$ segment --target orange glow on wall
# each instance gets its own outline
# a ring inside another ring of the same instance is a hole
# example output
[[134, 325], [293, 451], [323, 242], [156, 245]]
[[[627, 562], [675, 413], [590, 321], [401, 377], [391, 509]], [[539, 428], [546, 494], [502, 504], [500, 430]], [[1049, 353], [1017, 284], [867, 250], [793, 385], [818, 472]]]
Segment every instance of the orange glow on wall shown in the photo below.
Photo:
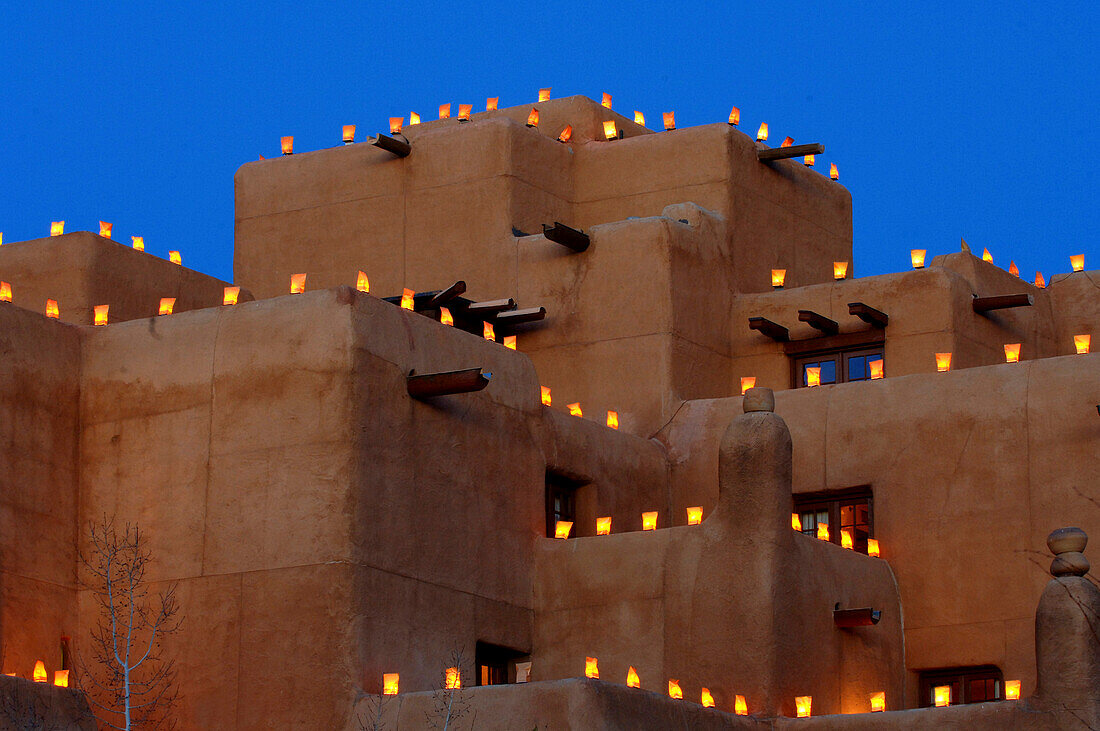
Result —
[[38, 660], [33, 669], [32, 680], [37, 683], [47, 683], [47, 674], [43, 660]]
[[914, 269], [924, 268], [927, 250], [921, 249], [911, 249], [911, 262]]
[[109, 305], [99, 305], [94, 307], [94, 326], [103, 326], [108, 324], [108, 319]]
[[1014, 261], [1015, 260], [1010, 260], [1010, 265], [1008, 269], [1009, 273], [1014, 276], [1019, 277], [1019, 270], [1017, 266]]
[[611, 530], [611, 525], [612, 519], [609, 515], [605, 517], [598, 517], [596, 521], [596, 535], [609, 535]]
[[108, 222], [100, 221], [99, 236], [110, 239], [113, 226], [113, 224]]
[[868, 538], [867, 543], [867, 555], [871, 557], [880, 557], [879, 543], [877, 539]]
[[160, 301], [158, 311], [158, 315], [169, 315], [173, 313], [176, 298], [162, 298]]
[[1020, 343], [1014, 343], [1012, 344], [1005, 344], [1004, 347], [1005, 359], [1007, 363], [1015, 363], [1019, 361], [1021, 345]]
[[502, 342], [505, 347], [512, 350], [517, 350], [517, 336], [513, 335], [504, 336]]
[[828, 524], [820, 521], [817, 525], [817, 532], [816, 536], [819, 540], [828, 541], [830, 540], [830, 536]]
[[487, 340], [495, 342], [496, 338], [494, 327], [492, 323], [487, 322], [483, 322], [483, 338]]
[[756, 141], [766, 141], [768, 138], [768, 125], [766, 122], [762, 122], [759, 127], [756, 137]]
[[451, 115], [451, 103], [447, 103], [439, 106], [438, 111], [438, 118], [442, 120], [443, 119], [449, 119]]
[[69, 683], [69, 670], [57, 670], [54, 674], [54, 685], [60, 687], [68, 687]]
[[948, 352], [946, 353], [936, 353], [935, 356], [937, 371], [940, 372], [949, 372], [951, 367], [952, 354]]
[[551, 388], [544, 386], [540, 386], [541, 397], [541, 401], [543, 405], [547, 406], [551, 406], [552, 401], [551, 394]]
[[290, 288], [290, 294], [297, 294], [304, 293], [307, 275], [305, 272], [291, 275]]
[[786, 270], [784, 269], [771, 269], [771, 283], [774, 288], [780, 288], [784, 286]]
[[538, 96], [538, 102], [544, 102], [550, 100], [551, 87], [539, 89]]
[[461, 689], [461, 673], [459, 667], [450, 667], [445, 669], [445, 689], [452, 690]]
[[728, 118], [728, 124], [733, 125], [739, 125], [740, 117], [740, 109], [734, 105], [731, 110], [730, 114]]
[[1009, 680], [1005, 682], [1005, 696], [1006, 700], [1019, 700], [1021, 688], [1021, 680]]
[[576, 403], [567, 404], [567, 408], [570, 415], [578, 417], [582, 417], [583, 413], [579, 402], [574, 402]]
[[815, 387], [820, 385], [821, 374], [821, 370], [820, 366], [806, 367], [806, 375], [807, 387]]
[[633, 688], [640, 688], [640, 679], [634, 667], [631, 665], [628, 669], [627, 678], [627, 686]]
[[663, 113], [663, 123], [665, 131], [670, 131], [675, 129], [675, 115], [674, 111], [672, 112], [667, 112]]
[[982, 260], [986, 262], [992, 263], [993, 259], [991, 254], [988, 248], [983, 248]]
[[440, 307], [440, 323], [449, 326], [454, 326], [454, 320], [452, 315], [449, 309], [445, 307]]
[[745, 376], [740, 378], [741, 394], [744, 395], [748, 389], [755, 387], [756, 381], [756, 376]]
[[839, 181], [839, 174], [837, 165], [834, 163], [830, 163], [830, 179], [834, 181]]
[[787, 147], [792, 146], [794, 141], [792, 137], [788, 136], [787, 135], [781, 143], [780, 147]]
[[45, 313], [47, 317], [56, 319], [59, 318], [59, 311], [58, 304], [55, 300], [47, 299], [46, 304], [46, 309]]
[[701, 691], [701, 705], [705, 707], [714, 707], [715, 703], [712, 695], [707, 687], [703, 687]]
[[1076, 354], [1088, 354], [1090, 349], [1091, 334], [1074, 335], [1074, 343]]
[[833, 261], [833, 275], [835, 280], [841, 280], [845, 279], [847, 275], [848, 265], [848, 261], [841, 261], [839, 262]]
[[419, 113], [415, 112], [410, 112], [410, 126], [420, 124], [421, 120]]
[[742, 695], [735, 695], [735, 715], [748, 715], [747, 703], [745, 697]]
[[601, 105], [606, 108], [611, 109], [612, 107], [612, 95], [608, 93], [604, 92], [602, 95]]
[[645, 119], [644, 115], [641, 111], [635, 110], [634, 113], [634, 122], [641, 126], [645, 126]]
[[616, 125], [614, 120], [603, 121], [603, 131], [607, 140], [611, 140], [616, 139], [617, 135]]
[[841, 529], [841, 547], [847, 549], [854, 550], [854, 545], [850, 530]]
[[383, 695], [397, 695], [399, 688], [399, 673], [387, 673], [383, 675]]
[[1084, 270], [1084, 254], [1078, 255], [1072, 255], [1070, 258], [1072, 270], [1074, 272], [1080, 272]]
[[236, 305], [238, 301], [240, 290], [240, 286], [229, 286], [224, 288], [223, 293], [223, 305], [227, 306]]
[[935, 707], [945, 707], [950, 705], [951, 699], [950, 685], [945, 686], [936, 686], [933, 691], [934, 703]]
[[689, 507], [686, 509], [687, 517], [687, 525], [697, 525], [701, 523], [703, 510], [702, 507]]
[[[342, 141], [346, 144], [350, 144], [354, 142], [356, 127], [356, 125], [342, 125]], [[391, 132], [395, 132], [400, 131], [400, 127], [402, 120], [402, 118], [390, 118], [390, 126]], [[393, 129], [395, 119], [397, 120], [397, 130]]]
[[459, 108], [458, 119], [462, 121], [470, 121], [472, 113], [472, 104], [459, 104]]
[[870, 373], [870, 380], [876, 380], [884, 378], [884, 361], [881, 359], [877, 359], [868, 362], [868, 365]]
[[870, 708], [871, 712], [881, 712], [885, 711], [885, 691], [880, 691], [878, 692], [874, 692], [870, 694]]
[[655, 530], [657, 525], [658, 513], [657, 511], [651, 511], [647, 512], [642, 512], [642, 518], [643, 530]]
[[182, 259], [181, 255], [179, 251], [169, 251], [169, 260], [172, 264], [182, 265]]
[[132, 236], [132, 248], [138, 251], [145, 251], [144, 241], [142, 236]]
[[529, 114], [527, 119], [526, 126], [531, 127], [538, 127], [539, 121], [539, 113], [537, 108], [532, 108]]
[[668, 694], [670, 698], [677, 699], [682, 699], [682, 692], [679, 686], [679, 681], [676, 679], [670, 679], [668, 682]]
[[0, 281], [0, 301], [11, 302], [12, 300], [12, 292], [10, 283], [2, 281]]
[[796, 512], [792, 514], [792, 528], [797, 531], [801, 531], [802, 527], [799, 514]]
[[493, 111], [498, 109], [499, 97], [491, 97], [486, 99], [486, 111]]
[[797, 717], [802, 718], [811, 717], [812, 700], [812, 696], [800, 696], [795, 698]]
[[599, 677], [598, 663], [597, 658], [591, 657], [586, 657], [585, 662], [585, 676], [588, 678], [598, 679]]
[[367, 274], [360, 270], [357, 273], [356, 289], [361, 292], [369, 293], [369, 279]]
[[558, 520], [555, 524], [555, 538], [560, 539], [567, 539], [570, 535], [573, 524], [573, 521], [566, 521]]
[[64, 227], [65, 221], [61, 221], [51, 222], [50, 236], [59, 236], [64, 234]]
[[566, 143], [571, 139], [573, 129], [571, 125], [567, 125], [561, 132], [558, 137], [559, 142]]
[[283, 155], [292, 155], [293, 153], [294, 140], [293, 136], [283, 136], [281, 139], [281, 151]]
[[609, 410], [607, 414], [606, 424], [609, 428], [617, 430], [619, 427], [619, 421], [618, 412]]
[[804, 166], [811, 167], [815, 166], [815, 158], [814, 154], [809, 154], [804, 156], [803, 162]]

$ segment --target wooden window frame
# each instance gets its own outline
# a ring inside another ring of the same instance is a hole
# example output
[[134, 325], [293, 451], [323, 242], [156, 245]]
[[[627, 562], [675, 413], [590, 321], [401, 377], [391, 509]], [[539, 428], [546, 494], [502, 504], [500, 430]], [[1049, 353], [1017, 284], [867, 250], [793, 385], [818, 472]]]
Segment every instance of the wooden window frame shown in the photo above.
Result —
[[[499, 645], [478, 641], [475, 648], [475, 682], [476, 686], [508, 684], [515, 683], [516, 663], [529, 659], [529, 653]], [[490, 673], [489, 682], [484, 682], [483, 673], [486, 669]]]
[[[556, 520], [566, 520], [576, 523], [577, 507], [576, 501], [578, 489], [584, 485], [585, 481], [576, 479], [556, 471], [548, 469], [545, 474], [545, 498], [546, 536], [551, 538], [555, 537]], [[561, 495], [567, 506], [560, 514], [554, 509], [555, 497]]]
[[[1003, 672], [996, 666], [991, 665], [944, 668], [919, 671], [919, 693], [920, 707], [934, 707], [933, 690], [936, 686], [949, 685], [959, 688], [957, 698], [953, 693], [951, 705], [961, 705], [978, 702], [993, 702], [1005, 700]], [[990, 699], [970, 700], [969, 695], [969, 682], [978, 680], [995, 680], [994, 698]]]
[[848, 361], [853, 357], [880, 354], [885, 361], [885, 334], [880, 331], [849, 333], [830, 337], [784, 342], [784, 353], [789, 356], [790, 366], [790, 380], [792, 388], [804, 388], [802, 368], [804, 363], [828, 360], [836, 361], [836, 383], [850, 382], [848, 376]]
[[[830, 530], [829, 542], [841, 545], [841, 508], [866, 503], [867, 509], [868, 538], [875, 538], [874, 523], [873, 491], [869, 484], [845, 489], [807, 493], [797, 493], [793, 494], [792, 512], [800, 514], [811, 512], [822, 512], [823, 507], [828, 514]], [[864, 545], [861, 553], [867, 553]]]

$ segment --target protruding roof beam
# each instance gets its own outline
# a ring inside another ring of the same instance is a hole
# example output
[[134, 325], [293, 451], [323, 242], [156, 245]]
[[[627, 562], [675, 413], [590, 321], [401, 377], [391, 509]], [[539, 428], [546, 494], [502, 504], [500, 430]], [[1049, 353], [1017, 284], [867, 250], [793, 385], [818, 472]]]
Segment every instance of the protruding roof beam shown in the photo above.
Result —
[[837, 322], [831, 319], [812, 311], [806, 310], [798, 310], [798, 317], [799, 321], [808, 323], [812, 327], [827, 335], [836, 335], [839, 331], [839, 326]]
[[369, 139], [370, 144], [401, 158], [407, 157], [411, 151], [411, 145], [408, 141], [399, 139], [381, 133], [376, 136]]
[[516, 303], [514, 299], [510, 298], [501, 299], [478, 302], [473, 302], [466, 308], [465, 312], [471, 315], [485, 316], [489, 316], [509, 310], [515, 309]]
[[850, 315], [858, 317], [865, 322], [875, 327], [884, 328], [888, 325], [889, 319], [888, 315], [881, 311], [860, 302], [848, 303]]
[[480, 391], [487, 386], [492, 375], [491, 373], [482, 373], [482, 369], [480, 367], [454, 371], [415, 375], [415, 371], [411, 372], [407, 378], [407, 389], [410, 396], [420, 399], [446, 395], [466, 393]]
[[981, 297], [975, 296], [973, 300], [973, 310], [977, 313], [984, 313], [989, 311], [1017, 307], [1032, 306], [1035, 300], [1031, 294], [1024, 293], [1022, 294], [1017, 294]]
[[760, 332], [770, 338], [778, 342], [785, 342], [789, 340], [789, 332], [787, 328], [780, 325], [763, 317], [749, 317], [749, 328]]
[[796, 145], [784, 147], [757, 149], [758, 160], [762, 162], [799, 157], [807, 155], [824, 153], [824, 145], [819, 143]]
[[459, 280], [446, 289], [435, 294], [428, 303], [427, 307], [432, 308], [436, 308], [445, 305], [466, 292], [466, 284], [463, 280]]
[[539, 306], [540, 307], [518, 309], [502, 312], [496, 316], [495, 321], [497, 323], [508, 326], [537, 321], [544, 319], [546, 312], [545, 307]]
[[565, 225], [559, 222], [555, 222], [552, 227], [543, 223], [543, 234], [549, 240], [564, 246], [578, 253], [584, 252], [590, 246], [590, 237], [583, 232]]

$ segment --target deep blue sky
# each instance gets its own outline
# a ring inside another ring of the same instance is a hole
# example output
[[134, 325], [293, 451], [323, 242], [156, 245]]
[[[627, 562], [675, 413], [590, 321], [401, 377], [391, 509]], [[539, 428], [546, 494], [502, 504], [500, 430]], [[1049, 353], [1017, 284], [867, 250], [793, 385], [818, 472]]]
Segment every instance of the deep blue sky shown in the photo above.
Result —
[[486, 96], [500, 96], [502, 106], [529, 103], [544, 85], [557, 95], [613, 93], [616, 110], [644, 110], [651, 123], [674, 108], [679, 127], [724, 120], [732, 103], [741, 107], [744, 131], [769, 121], [773, 144], [789, 133], [797, 142], [822, 141], [854, 198], [856, 274], [866, 275], [907, 268], [909, 248], [927, 248], [930, 255], [957, 250], [960, 234], [978, 250], [987, 245], [1002, 267], [1014, 258], [1025, 277], [1069, 271], [1068, 255], [1084, 252], [1088, 269], [1100, 269], [1100, 245], [1095, 222], [1100, 175], [1097, 138], [1100, 6], [1095, 3], [905, 3], [906, 9], [870, 12], [871, 3], [537, 3], [488, 1], [437, 3], [6, 3], [0, 33], [0, 228], [7, 242], [45, 236], [51, 220], [66, 219], [68, 230], [96, 230], [100, 219], [114, 222], [116, 241], [144, 234], [148, 252], [182, 251], [185, 265], [225, 278], [232, 276], [233, 172], [243, 162], [278, 155], [279, 136], [293, 133], [299, 151], [338, 144], [341, 124], [357, 123], [362, 133], [382, 129], [390, 115], [429, 114], [442, 102], [483, 104]]

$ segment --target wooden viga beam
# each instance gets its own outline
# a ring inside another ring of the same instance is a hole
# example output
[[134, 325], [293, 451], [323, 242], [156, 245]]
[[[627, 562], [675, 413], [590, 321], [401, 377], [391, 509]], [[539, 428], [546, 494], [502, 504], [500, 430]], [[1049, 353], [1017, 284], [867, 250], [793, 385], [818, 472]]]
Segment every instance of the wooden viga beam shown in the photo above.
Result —
[[445, 305], [466, 292], [466, 284], [463, 280], [459, 280], [446, 289], [441, 291], [434, 295], [428, 303], [426, 308], [436, 308]]
[[508, 326], [537, 321], [544, 319], [546, 314], [545, 307], [540, 306], [538, 307], [516, 309], [499, 313], [495, 319], [496, 323]]
[[798, 310], [798, 320], [805, 323], [827, 335], [836, 335], [839, 330], [838, 322], [812, 311], [806, 310]]
[[559, 222], [555, 222], [552, 227], [543, 223], [543, 233], [546, 239], [566, 247], [577, 253], [583, 252], [590, 246], [590, 237], [582, 231], [567, 226]]
[[407, 140], [403, 140], [380, 133], [378, 135], [369, 139], [370, 144], [401, 158], [407, 157], [411, 151], [411, 144]]
[[483, 319], [506, 311], [515, 309], [516, 303], [513, 298], [503, 298], [505, 299], [491, 300], [471, 303], [465, 310], [465, 313], [472, 317], [476, 316]]
[[824, 145], [819, 143], [795, 145], [785, 147], [757, 149], [758, 160], [763, 162], [800, 157], [807, 155], [824, 153]]
[[480, 391], [487, 386], [492, 375], [491, 373], [483, 373], [479, 367], [453, 371], [424, 374], [416, 374], [414, 370], [407, 376], [407, 390], [410, 396], [419, 399]]
[[749, 317], [749, 328], [760, 332], [770, 338], [778, 342], [785, 342], [789, 340], [789, 332], [787, 328], [763, 317]]
[[980, 297], [975, 296], [973, 300], [973, 310], [977, 313], [984, 313], [989, 311], [1017, 307], [1032, 306], [1034, 302], [1034, 297], [1030, 294], [1020, 294]]
[[855, 316], [874, 327], [880, 328], [884, 328], [888, 325], [889, 319], [887, 314], [879, 310], [860, 302], [848, 303], [850, 315]]

